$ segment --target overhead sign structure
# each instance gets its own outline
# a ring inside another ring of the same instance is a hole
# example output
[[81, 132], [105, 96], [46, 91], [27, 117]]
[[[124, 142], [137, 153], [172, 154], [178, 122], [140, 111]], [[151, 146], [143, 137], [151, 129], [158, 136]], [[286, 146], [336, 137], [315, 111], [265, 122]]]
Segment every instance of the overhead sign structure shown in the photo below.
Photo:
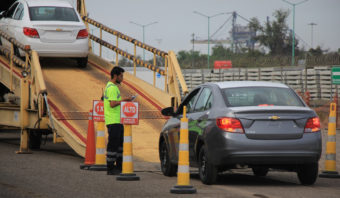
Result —
[[139, 123], [138, 105], [138, 103], [136, 102], [121, 102], [121, 124], [132, 125], [138, 125]]
[[94, 100], [93, 103], [93, 119], [94, 121], [103, 122], [105, 121], [104, 116], [104, 105], [103, 101], [99, 100]]
[[331, 72], [332, 78], [332, 84], [336, 84], [336, 85], [340, 84], [340, 66], [334, 66], [331, 71], [333, 72]]

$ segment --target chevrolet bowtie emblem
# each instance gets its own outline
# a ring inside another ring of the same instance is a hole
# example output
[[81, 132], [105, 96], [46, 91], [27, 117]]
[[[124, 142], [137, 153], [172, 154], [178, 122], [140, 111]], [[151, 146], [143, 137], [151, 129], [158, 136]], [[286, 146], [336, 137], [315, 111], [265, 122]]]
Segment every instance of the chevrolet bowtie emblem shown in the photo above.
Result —
[[269, 119], [273, 120], [277, 120], [281, 118], [278, 116], [270, 116]]
[[62, 29], [58, 28], [57, 27], [56, 31], [62, 31]]

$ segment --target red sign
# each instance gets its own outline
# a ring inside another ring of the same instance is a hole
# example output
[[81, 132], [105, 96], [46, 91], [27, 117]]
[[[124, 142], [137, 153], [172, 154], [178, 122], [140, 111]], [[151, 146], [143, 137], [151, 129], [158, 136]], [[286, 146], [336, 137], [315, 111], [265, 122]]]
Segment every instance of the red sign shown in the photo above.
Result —
[[215, 61], [214, 64], [214, 69], [225, 69], [232, 68], [232, 62], [229, 60], [223, 60], [219, 61]]
[[136, 102], [121, 102], [121, 123], [123, 124], [134, 125], [138, 125], [139, 121], [138, 108], [138, 103]]
[[103, 101], [99, 100], [94, 100], [93, 103], [93, 120], [96, 121], [102, 122], [106, 121], [104, 119], [104, 105]]

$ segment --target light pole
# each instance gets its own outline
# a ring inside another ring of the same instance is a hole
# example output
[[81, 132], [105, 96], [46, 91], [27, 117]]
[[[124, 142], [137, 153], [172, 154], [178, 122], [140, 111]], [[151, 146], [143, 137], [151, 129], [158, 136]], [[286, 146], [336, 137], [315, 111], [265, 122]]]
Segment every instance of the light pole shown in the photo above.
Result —
[[292, 66], [295, 65], [295, 6], [299, 5], [308, 1], [309, 0], [305, 0], [298, 2], [300, 3], [292, 3], [286, 0], [282, 0], [282, 1], [287, 3], [291, 5], [292, 7], [293, 5], [293, 33], [292, 37], [293, 35], [292, 44]]
[[210, 18], [211, 18], [221, 15], [226, 14], [228, 13], [220, 13], [210, 16], [208, 16], [199, 12], [195, 11], [193, 13], [200, 15], [207, 18], [208, 20], [208, 55], [207, 59], [208, 63], [208, 69], [210, 69]]
[[313, 50], [313, 26], [318, 25], [316, 23], [312, 22], [311, 23], [307, 24], [311, 26], [311, 46]]
[[[138, 26], [142, 27], [143, 31], [143, 43], [145, 43], [145, 27], [158, 23], [157, 21], [144, 25], [136, 23], [136, 22], [131, 21], [129, 22]], [[143, 49], [143, 61], [145, 61], [145, 49]]]

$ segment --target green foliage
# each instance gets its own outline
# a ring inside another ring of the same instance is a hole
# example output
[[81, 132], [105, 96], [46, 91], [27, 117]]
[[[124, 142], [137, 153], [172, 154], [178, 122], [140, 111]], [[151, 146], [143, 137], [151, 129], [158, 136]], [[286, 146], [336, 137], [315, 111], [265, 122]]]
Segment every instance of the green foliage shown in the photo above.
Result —
[[[293, 36], [286, 23], [287, 18], [289, 15], [289, 11], [281, 10], [276, 10], [273, 14], [275, 20], [271, 21], [267, 20], [262, 26], [257, 18], [252, 18], [247, 26], [257, 32], [257, 36], [253, 39], [258, 42], [263, 46], [267, 47], [270, 51], [269, 53], [272, 55], [287, 55], [291, 53]], [[298, 56], [298, 41], [295, 37], [295, 51]]]

